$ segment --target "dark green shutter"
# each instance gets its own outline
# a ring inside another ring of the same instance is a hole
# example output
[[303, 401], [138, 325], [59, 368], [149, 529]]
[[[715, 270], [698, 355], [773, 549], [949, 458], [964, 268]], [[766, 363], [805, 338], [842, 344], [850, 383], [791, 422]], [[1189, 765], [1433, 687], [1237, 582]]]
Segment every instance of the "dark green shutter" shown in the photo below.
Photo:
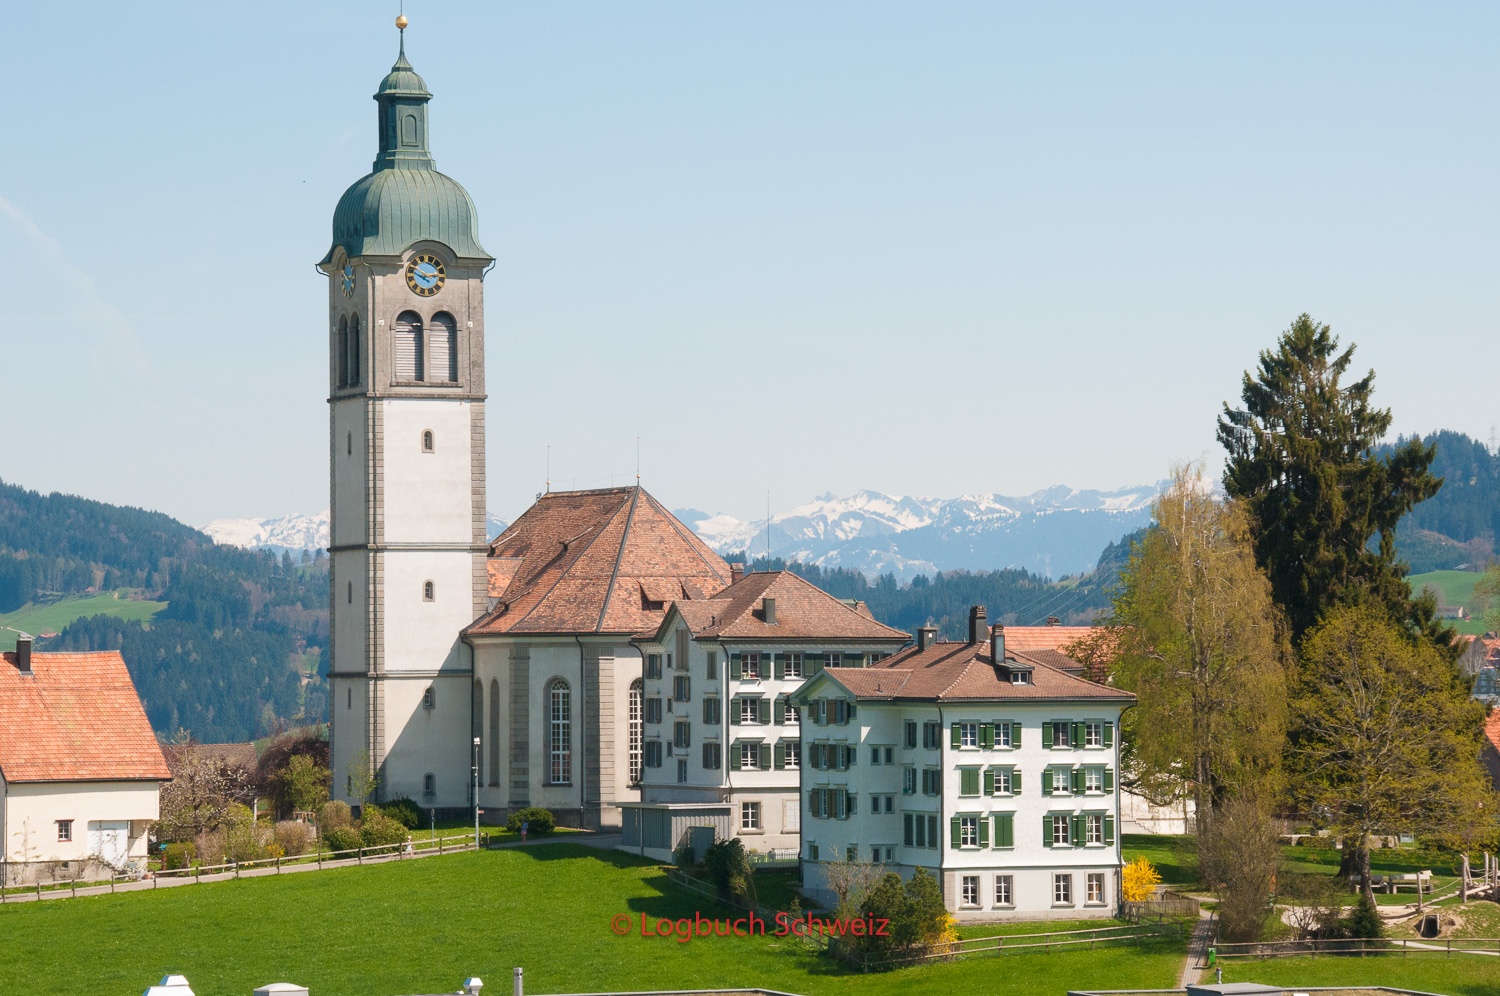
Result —
[[785, 769], [785, 744], [779, 741], [775, 744], [774, 763], [775, 769]]
[[773, 666], [772, 664], [773, 675], [776, 680], [780, 680], [784, 678], [785, 674], [785, 655], [779, 653], [773, 655]]
[[979, 792], [979, 773], [977, 769], [971, 768], [960, 768], [961, 775], [960, 796], [977, 796]]
[[1104, 833], [1105, 843], [1112, 845], [1115, 843], [1115, 817], [1112, 815], [1105, 815], [1103, 820], [1104, 826]]
[[803, 658], [807, 676], [810, 677], [822, 671], [824, 666], [824, 659], [822, 654], [811, 654]]
[[958, 722], [951, 725], [951, 744], [952, 748], [957, 749], [961, 747], [961, 726]]
[[1043, 817], [1043, 832], [1042, 837], [1044, 845], [1049, 848], [1053, 846], [1052, 833], [1052, 819], [1050, 814]]
[[740, 654], [732, 654], [730, 660], [730, 678], [733, 680], [739, 680], [742, 676], [742, 659]]
[[987, 796], [994, 796], [996, 788], [996, 780], [995, 771], [991, 768], [986, 768], [984, 772], [984, 785], [983, 794]]
[[1054, 772], [1050, 769], [1044, 769], [1042, 773], [1042, 796], [1052, 796], [1054, 789]]
[[1011, 774], [1011, 789], [1012, 795], [1020, 795], [1022, 790], [1021, 770], [1013, 770]]
[[1106, 747], [1113, 747], [1114, 722], [1105, 722], [1103, 732], [1103, 745]]
[[981, 748], [986, 749], [991, 749], [994, 745], [994, 724], [986, 723], [980, 725], [979, 736], [979, 743]]
[[1075, 815], [1069, 818], [1069, 843], [1075, 846], [1080, 846], [1087, 841], [1085, 825], [1086, 817]]
[[771, 768], [772, 761], [771, 756], [771, 745], [767, 743], [761, 743], [759, 746], [759, 765], [761, 769], [767, 769]]
[[855, 718], [856, 712], [856, 703], [852, 701], [848, 703], [846, 717], [846, 721], [851, 721]]
[[957, 817], [950, 818], [951, 841], [951, 845], [954, 850], [961, 848], [961, 820]]
[[731, 768], [737, 770], [742, 767], [743, 745], [736, 741], [731, 747]]
[[1042, 745], [1044, 749], [1051, 749], [1054, 742], [1053, 727], [1053, 723], [1049, 721], [1042, 724]]
[[1085, 724], [1078, 722], [1073, 722], [1071, 726], [1070, 746], [1077, 749], [1084, 747], [1085, 743]]
[[785, 698], [778, 695], [775, 699], [772, 706], [772, 722], [776, 725], [782, 725], [784, 721], [785, 711]]
[[1081, 768], [1072, 768], [1069, 773], [1069, 786], [1071, 794], [1082, 794], [1084, 790], [1084, 770]]
[[990, 844], [990, 821], [985, 819], [979, 819], [977, 827], [978, 831], [978, 845], [983, 848], [988, 848]]
[[846, 810], [849, 815], [854, 815], [856, 811], [857, 795], [849, 793], [845, 789], [846, 801]]
[[908, 847], [914, 846], [914, 837], [913, 814], [907, 813], [903, 815], [904, 833], [904, 845]]
[[1114, 769], [1110, 768], [1105, 768], [1103, 779], [1104, 791], [1113, 793], [1115, 776]]
[[1019, 722], [1013, 722], [1010, 724], [1011, 730], [1011, 744], [1012, 748], [1021, 748], [1021, 734], [1022, 724]]

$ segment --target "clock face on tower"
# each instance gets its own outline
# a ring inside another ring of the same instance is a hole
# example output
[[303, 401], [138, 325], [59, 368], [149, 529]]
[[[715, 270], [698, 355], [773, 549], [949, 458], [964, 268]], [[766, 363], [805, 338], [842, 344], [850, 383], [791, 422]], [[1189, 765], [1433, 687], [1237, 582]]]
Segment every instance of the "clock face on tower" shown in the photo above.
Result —
[[342, 290], [345, 297], [353, 299], [355, 288], [355, 275], [354, 270], [351, 264], [345, 263], [342, 269]]
[[432, 254], [425, 253], [414, 255], [405, 267], [405, 277], [409, 289], [418, 296], [429, 297], [435, 295], [443, 286], [445, 279], [445, 269], [440, 258]]

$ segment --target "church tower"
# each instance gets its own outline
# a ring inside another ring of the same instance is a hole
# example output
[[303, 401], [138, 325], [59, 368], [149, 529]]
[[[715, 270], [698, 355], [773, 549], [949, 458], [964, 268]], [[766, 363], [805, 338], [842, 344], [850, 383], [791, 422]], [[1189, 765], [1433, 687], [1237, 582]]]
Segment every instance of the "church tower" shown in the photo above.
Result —
[[371, 172], [346, 190], [335, 208], [331, 247], [318, 268], [328, 276], [331, 460], [331, 632], [330, 709], [334, 798], [358, 804], [406, 795], [425, 808], [459, 808], [471, 804], [470, 771], [472, 654], [458, 634], [486, 611], [483, 278], [493, 259], [479, 246], [475, 206], [462, 186], [436, 170], [429, 151], [428, 103], [432, 95], [404, 56], [404, 17], [400, 55], [377, 90], [379, 150]]

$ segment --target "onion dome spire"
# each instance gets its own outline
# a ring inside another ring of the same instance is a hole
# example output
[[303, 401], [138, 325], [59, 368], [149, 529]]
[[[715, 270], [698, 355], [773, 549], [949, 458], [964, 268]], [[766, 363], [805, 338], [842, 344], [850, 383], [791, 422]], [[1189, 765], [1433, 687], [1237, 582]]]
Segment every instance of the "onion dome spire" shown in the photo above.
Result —
[[371, 168], [378, 170], [397, 167], [404, 168], [433, 169], [433, 162], [428, 147], [427, 104], [432, 95], [406, 58], [404, 50], [404, 32], [407, 22], [403, 14], [397, 20], [401, 40], [397, 60], [374, 94], [374, 98], [379, 106], [379, 152]]

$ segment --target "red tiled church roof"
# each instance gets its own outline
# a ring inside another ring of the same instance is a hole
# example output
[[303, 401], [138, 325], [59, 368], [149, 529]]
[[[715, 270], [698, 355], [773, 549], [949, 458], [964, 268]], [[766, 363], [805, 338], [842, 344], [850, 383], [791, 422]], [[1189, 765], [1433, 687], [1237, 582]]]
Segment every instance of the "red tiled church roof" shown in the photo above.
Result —
[[30, 675], [18, 671], [15, 653], [5, 653], [0, 668], [0, 774], [9, 782], [123, 780], [168, 780], [171, 775], [120, 653], [115, 651], [79, 653], [32, 653]]
[[[696, 639], [887, 641], [905, 642], [910, 634], [875, 621], [862, 603], [852, 604], [828, 594], [790, 571], [751, 573], [706, 600], [677, 600], [675, 607]], [[775, 599], [776, 624], [766, 623], [764, 601], [768, 597]]]
[[636, 633], [657, 628], [670, 601], [702, 598], [720, 591], [731, 581], [728, 565], [652, 496], [639, 487], [546, 493], [491, 543], [489, 566], [490, 596], [499, 600], [497, 606], [467, 629], [469, 635], [573, 633]]

